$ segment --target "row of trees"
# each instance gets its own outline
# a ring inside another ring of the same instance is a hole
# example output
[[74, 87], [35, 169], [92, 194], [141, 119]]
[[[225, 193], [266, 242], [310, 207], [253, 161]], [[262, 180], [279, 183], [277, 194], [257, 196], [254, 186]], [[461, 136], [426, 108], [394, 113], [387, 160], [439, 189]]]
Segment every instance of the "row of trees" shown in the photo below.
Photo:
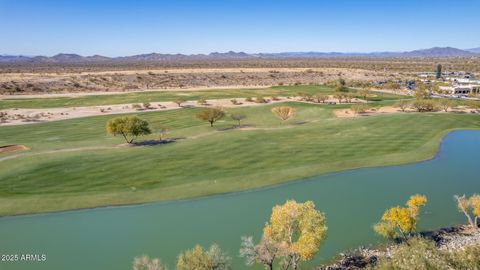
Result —
[[[212, 108], [208, 108], [204, 109], [196, 114], [196, 117], [200, 120], [209, 122], [211, 127], [213, 127], [214, 123], [226, 116], [224, 109], [220, 107], [214, 107]], [[295, 112], [294, 108], [289, 106], [282, 106], [278, 107], [271, 108], [272, 113], [277, 117], [283, 122], [293, 117]], [[241, 124], [241, 120], [245, 119], [246, 115], [234, 113], [230, 115], [231, 119], [238, 122], [238, 126], [242, 125]]]
[[[347, 103], [351, 103], [354, 98], [360, 97], [367, 101], [368, 103], [367, 97], [370, 96], [370, 90], [367, 88], [363, 88], [365, 89], [362, 89], [356, 93], [345, 93], [349, 91], [340, 91], [334, 94], [333, 97], [338, 100], [339, 103], [345, 102]], [[325, 103], [329, 98], [329, 96], [321, 93], [312, 95], [313, 94], [303, 93], [298, 93], [299, 97], [300, 95], [301, 100], [310, 102], [321, 103]]]
[[[261, 264], [268, 270], [273, 270], [275, 265], [282, 270], [295, 270], [299, 269], [300, 262], [305, 262], [313, 258], [319, 251], [322, 243], [325, 239], [328, 231], [325, 214], [316, 209], [313, 201], [308, 201], [301, 203], [288, 199], [284, 204], [274, 206], [269, 220], [266, 224], [259, 242], [255, 243], [252, 236], [241, 237], [240, 257], [244, 257], [247, 267], [256, 264]], [[412, 244], [430, 245], [415, 234], [422, 207], [428, 202], [426, 195], [417, 194], [411, 196], [404, 206], [396, 206], [386, 210], [378, 223], [373, 226], [375, 232], [389, 239], [399, 239], [408, 246]], [[183, 252], [178, 256], [176, 268], [180, 270], [223, 270], [230, 269], [230, 257], [214, 244], [207, 250], [198, 245], [191, 249]], [[464, 196], [454, 196], [459, 210], [465, 214], [472, 229], [478, 230], [477, 222], [480, 215], [480, 195], [475, 194], [468, 198]], [[134, 259], [133, 270], [162, 270], [166, 269], [158, 259], [151, 259], [145, 255]], [[392, 263], [392, 258], [379, 265], [388, 265]], [[475, 263], [480, 263], [480, 256]], [[402, 253], [402, 245], [399, 249]], [[384, 268], [388, 269], [399, 269], [397, 268]]]
[[[108, 121], [106, 125], [106, 129], [107, 133], [116, 136], [118, 135], [123, 137], [126, 143], [131, 144], [137, 137], [151, 134], [152, 132], [148, 122], [136, 116], [127, 116], [123, 117], [116, 117]], [[207, 108], [197, 113], [196, 117], [200, 120], [209, 122], [211, 127], [213, 127], [215, 122], [225, 117], [226, 114], [222, 107], [216, 107], [212, 108]], [[295, 112], [294, 107], [284, 106], [272, 108], [271, 112], [283, 122], [293, 117]], [[234, 113], [229, 115], [233, 121], [237, 121], [238, 126], [241, 126], [241, 121], [247, 117], [245, 114]], [[164, 126], [159, 129], [161, 141], [163, 137], [167, 130]]]
[[[401, 238], [406, 241], [416, 230], [417, 225], [421, 208], [427, 203], [427, 197], [423, 195], [418, 194], [410, 197], [404, 207], [398, 206], [391, 208], [384, 212], [380, 222], [374, 225], [374, 229], [376, 233], [389, 239], [396, 239]], [[454, 198], [456, 202], [458, 210], [466, 216], [469, 226], [473, 229], [478, 229], [478, 219], [480, 216], [480, 195], [476, 194], [469, 197], [455, 195]]]
[[419, 112], [428, 112], [442, 110], [447, 112], [457, 104], [453, 100], [441, 98], [442, 99], [432, 99], [418, 98], [412, 101], [404, 100], [399, 100], [394, 106], [401, 109], [403, 112], [410, 108], [417, 110]]

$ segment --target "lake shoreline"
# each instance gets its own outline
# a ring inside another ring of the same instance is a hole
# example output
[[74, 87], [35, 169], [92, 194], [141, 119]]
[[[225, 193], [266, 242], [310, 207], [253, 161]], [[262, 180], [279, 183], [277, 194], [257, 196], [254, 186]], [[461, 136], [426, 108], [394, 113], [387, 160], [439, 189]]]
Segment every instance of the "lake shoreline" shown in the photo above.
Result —
[[[334, 262], [314, 268], [317, 270], [338, 270], [361, 269], [367, 269], [375, 266], [379, 259], [392, 256], [392, 252], [402, 241], [398, 240], [371, 248], [366, 248], [361, 246], [353, 250], [340, 253], [332, 261]], [[480, 244], [480, 231], [473, 229], [466, 224], [461, 224], [459, 225], [446, 227], [428, 231], [424, 231], [414, 234], [417, 236], [433, 241], [437, 249], [450, 252], [455, 251], [462, 250], [467, 247]]]
[[[261, 187], [237, 191], [213, 193], [213, 194], [174, 199], [158, 200], [133, 203], [103, 205], [94, 207], [74, 208], [55, 211], [46, 211], [4, 215], [0, 215], [0, 220], [14, 218], [60, 214], [67, 214], [72, 212], [121, 208], [140, 207], [159, 204], [182, 203], [225, 196], [234, 196], [240, 194], [246, 194], [248, 193], [275, 189], [286, 186], [304, 182], [317, 181], [314, 178], [321, 176], [332, 176], [340, 173], [344, 173], [369, 168], [397, 167], [406, 166], [413, 164], [420, 164], [426, 162], [432, 161], [439, 157], [442, 151], [442, 147], [445, 140], [452, 132], [473, 131], [478, 131], [478, 129], [463, 129], [452, 129], [446, 130], [439, 135], [435, 136], [439, 138], [439, 142], [435, 144], [437, 145], [433, 155], [429, 157], [415, 161], [408, 161], [395, 164], [377, 165], [370, 166], [354, 167], [349, 169], [327, 172], [311, 176], [304, 177], [294, 180], [290, 180]], [[434, 136], [427, 144], [437, 140]]]

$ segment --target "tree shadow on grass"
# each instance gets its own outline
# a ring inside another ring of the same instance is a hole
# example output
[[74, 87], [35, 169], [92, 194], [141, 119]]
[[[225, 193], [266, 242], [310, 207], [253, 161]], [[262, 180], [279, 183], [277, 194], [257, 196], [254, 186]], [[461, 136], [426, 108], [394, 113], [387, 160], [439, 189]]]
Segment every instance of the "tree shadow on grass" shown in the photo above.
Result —
[[177, 138], [170, 138], [159, 140], [149, 140], [139, 141], [131, 143], [131, 146], [153, 146], [167, 144], [173, 143], [179, 140], [187, 139], [184, 137], [179, 137]]
[[297, 122], [293, 122], [292, 125], [303, 125], [308, 123], [311, 121], [295, 121]]
[[254, 125], [235, 125], [231, 126], [217, 129], [219, 131], [225, 131], [238, 129], [247, 128], [253, 128], [256, 126]]

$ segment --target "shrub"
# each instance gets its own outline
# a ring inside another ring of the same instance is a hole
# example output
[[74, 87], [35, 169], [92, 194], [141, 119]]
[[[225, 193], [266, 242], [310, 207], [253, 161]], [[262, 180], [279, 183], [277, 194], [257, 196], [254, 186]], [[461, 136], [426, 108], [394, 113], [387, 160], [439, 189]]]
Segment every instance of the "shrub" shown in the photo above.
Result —
[[318, 94], [314, 96], [313, 95], [314, 100], [318, 103], [325, 103], [326, 99], [327, 101], [329, 97], [326, 95]]
[[255, 100], [256, 103], [268, 103], [268, 100], [261, 96], [257, 96]]
[[407, 101], [402, 99], [403, 100], [400, 100], [394, 104], [394, 107], [400, 108], [402, 112], [406, 112], [405, 111], [410, 105], [411, 104]]
[[419, 112], [429, 112], [437, 110], [438, 106], [436, 102], [434, 100], [426, 99], [418, 99], [414, 101], [413, 100], [412, 107], [415, 109]]
[[369, 108], [369, 106], [365, 104], [355, 104], [351, 106], [351, 109], [355, 114], [359, 114], [367, 112]]
[[202, 98], [203, 99], [200, 99], [196, 102], [201, 105], [206, 105], [207, 104], [207, 100]]
[[449, 269], [447, 257], [442, 252], [438, 250], [433, 241], [418, 237], [414, 237], [396, 247], [392, 252], [392, 256], [389, 258], [381, 258], [378, 263], [376, 269], [382, 270], [393, 269], [403, 270], [418, 269]]
[[348, 92], [348, 88], [346, 86], [346, 82], [343, 78], [339, 78], [336, 83], [335, 88], [336, 91], [343, 92]]
[[438, 106], [442, 108], [445, 112], [448, 112], [448, 109], [454, 106], [454, 102], [452, 100], [441, 98], [438, 102]]
[[480, 263], [480, 245], [475, 245], [473, 246], [469, 246], [464, 249], [456, 252], [451, 253], [448, 259], [450, 263], [451, 269], [479, 269]]
[[142, 109], [142, 105], [138, 104], [132, 104], [132, 108], [138, 110]]

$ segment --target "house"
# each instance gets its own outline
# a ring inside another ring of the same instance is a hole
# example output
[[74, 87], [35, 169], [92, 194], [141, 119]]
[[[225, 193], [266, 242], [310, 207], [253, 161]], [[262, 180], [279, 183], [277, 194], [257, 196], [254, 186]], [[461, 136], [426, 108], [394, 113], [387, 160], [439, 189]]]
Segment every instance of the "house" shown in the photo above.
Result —
[[464, 85], [446, 86], [441, 86], [440, 89], [444, 91], [446, 91], [451, 95], [463, 95], [476, 94], [480, 94], [480, 84], [472, 84], [468, 85]]

